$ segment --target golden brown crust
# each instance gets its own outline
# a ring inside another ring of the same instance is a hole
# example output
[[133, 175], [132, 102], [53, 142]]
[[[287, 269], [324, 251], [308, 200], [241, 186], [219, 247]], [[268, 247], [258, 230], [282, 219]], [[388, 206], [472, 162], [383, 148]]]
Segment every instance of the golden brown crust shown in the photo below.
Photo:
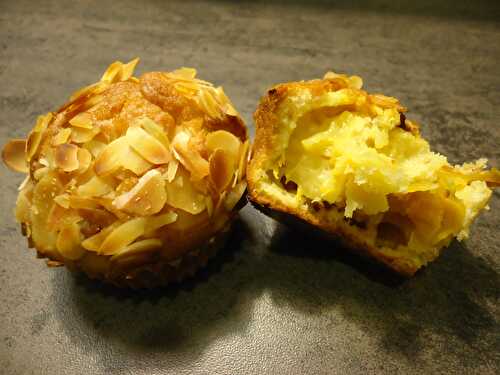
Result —
[[[350, 225], [346, 222], [336, 224], [327, 218], [328, 209], [323, 208], [318, 211], [314, 210], [310, 204], [307, 208], [289, 206], [272, 196], [261, 191], [258, 186], [261, 181], [263, 171], [268, 170], [278, 144], [277, 136], [279, 132], [279, 119], [277, 113], [281, 103], [296, 90], [309, 89], [313, 96], [348, 87], [347, 83], [341, 78], [286, 83], [278, 85], [268, 90], [267, 95], [262, 98], [254, 116], [256, 128], [255, 138], [251, 155], [247, 168], [248, 197], [251, 202], [277, 212], [295, 217], [308, 223], [341, 240], [351, 251], [376, 260], [402, 275], [411, 277], [420, 267], [402, 257], [389, 256], [380, 252], [376, 247], [363, 240], [361, 236], [355, 236], [344, 228]], [[406, 109], [398, 104], [398, 110], [402, 115], [402, 128], [418, 135], [418, 126], [410, 121], [405, 119], [403, 113]], [[384, 96], [375, 96], [377, 101]]]

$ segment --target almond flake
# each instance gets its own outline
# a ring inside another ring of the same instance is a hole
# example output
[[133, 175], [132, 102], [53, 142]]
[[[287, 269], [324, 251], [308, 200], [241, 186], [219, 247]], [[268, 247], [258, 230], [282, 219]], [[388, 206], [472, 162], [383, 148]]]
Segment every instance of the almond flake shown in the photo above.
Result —
[[26, 161], [26, 140], [22, 139], [12, 139], [6, 144], [2, 150], [2, 158], [5, 164], [12, 170], [17, 172], [28, 173], [29, 171], [28, 165]]
[[85, 253], [85, 249], [81, 245], [82, 237], [78, 223], [72, 223], [64, 226], [60, 231], [58, 235], [56, 243], [56, 247], [60, 254], [65, 258], [72, 260], [76, 260], [81, 258]]
[[127, 131], [126, 138], [131, 147], [138, 153], [148, 161], [154, 164], [164, 164], [171, 160], [171, 155], [167, 148], [160, 142], [140, 127], [130, 127]]
[[74, 145], [70, 144], [63, 144], [57, 146], [55, 150], [55, 163], [56, 167], [61, 169], [66, 172], [70, 172], [75, 170], [79, 168], [79, 163], [77, 155], [78, 155], [78, 147]]
[[122, 164], [122, 160], [124, 153], [128, 153], [128, 143], [126, 137], [122, 137], [113, 141], [106, 146], [101, 152], [95, 161], [94, 166], [94, 170], [96, 174], [100, 176], [105, 175], [112, 173], [118, 169]]
[[61, 129], [55, 136], [52, 141], [52, 145], [56, 146], [67, 142], [71, 134], [71, 129], [69, 128], [63, 128], [65, 129]]
[[93, 127], [93, 122], [91, 114], [87, 112], [83, 112], [79, 113], [70, 120], [69, 121], [70, 125], [76, 127], [88, 129], [92, 129]]
[[115, 261], [121, 258], [139, 254], [146, 253], [159, 248], [162, 247], [162, 241], [158, 239], [147, 239], [135, 242], [125, 247], [117, 253], [112, 256], [110, 260]]
[[115, 254], [144, 234], [145, 228], [146, 218], [134, 218], [122, 224], [115, 229], [108, 235], [99, 248], [99, 253], [106, 255], [111, 255]]
[[119, 196], [113, 201], [113, 205], [118, 209], [133, 214], [141, 215], [143, 216], [155, 214], [161, 210], [165, 204], [167, 198], [166, 196], [165, 183], [159, 172], [155, 170], [151, 170], [140, 178], [137, 184], [129, 191]]

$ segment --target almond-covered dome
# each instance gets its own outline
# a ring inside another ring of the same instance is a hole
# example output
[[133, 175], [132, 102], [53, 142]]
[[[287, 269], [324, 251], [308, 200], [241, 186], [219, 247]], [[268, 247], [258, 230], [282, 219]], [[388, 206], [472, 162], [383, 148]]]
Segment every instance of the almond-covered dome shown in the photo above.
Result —
[[5, 145], [2, 155], [5, 163], [12, 169], [29, 174], [20, 187], [15, 214], [30, 245], [36, 248], [39, 256], [49, 258], [48, 265], [66, 265], [70, 268], [82, 270], [91, 277], [106, 280], [120, 286], [149, 287], [183, 279], [204, 264], [220, 245], [246, 189], [245, 172], [249, 144], [246, 127], [221, 87], [214, 87], [211, 83], [197, 79], [195, 69], [184, 68], [171, 72], [151, 72], [137, 78], [132, 75], [138, 59], [126, 63], [116, 62], [110, 65], [99, 82], [78, 90], [59, 110], [40, 116], [26, 140], [16, 139]]

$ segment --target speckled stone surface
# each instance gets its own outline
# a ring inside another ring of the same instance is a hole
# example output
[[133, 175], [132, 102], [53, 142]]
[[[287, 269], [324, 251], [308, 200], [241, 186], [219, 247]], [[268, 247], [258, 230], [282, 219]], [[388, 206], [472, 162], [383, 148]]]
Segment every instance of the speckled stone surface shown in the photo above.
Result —
[[[1, 167], [0, 209], [0, 373], [5, 374], [360, 374], [402, 373], [409, 374], [491, 374], [500, 371], [500, 306], [499, 251], [500, 201], [498, 191], [492, 198], [490, 211], [483, 214], [473, 228], [470, 239], [462, 244], [454, 242], [441, 258], [410, 281], [401, 282], [356, 258], [344, 255], [334, 244], [314, 241], [288, 229], [246, 206], [228, 247], [196, 279], [179, 286], [147, 293], [118, 291], [69, 273], [64, 269], [48, 269], [27, 247], [12, 216], [17, 187], [23, 177]], [[500, 9], [496, 1], [400, 1], [396, 7], [389, 1], [328, 2], [304, 1], [231, 2], [227, 1], [106, 1], [38, 2], [17, 0], [0, 2], [0, 142], [27, 134], [37, 115], [57, 107], [76, 89], [96, 80], [111, 61], [141, 56], [138, 72], [167, 70], [182, 66], [197, 66], [201, 77], [222, 85], [249, 124], [260, 95], [273, 83], [318, 77], [328, 70], [360, 74], [369, 90], [397, 96], [410, 108], [409, 117], [423, 123], [423, 132], [437, 151], [447, 154], [453, 163], [484, 156], [494, 165], [500, 166]]]

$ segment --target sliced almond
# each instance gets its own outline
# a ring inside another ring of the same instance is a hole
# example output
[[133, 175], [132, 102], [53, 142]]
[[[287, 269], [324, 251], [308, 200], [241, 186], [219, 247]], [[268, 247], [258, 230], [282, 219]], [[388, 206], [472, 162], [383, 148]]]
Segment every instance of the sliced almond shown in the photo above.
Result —
[[87, 112], [83, 112], [79, 113], [75, 116], [69, 121], [70, 125], [76, 127], [88, 129], [92, 129], [93, 127], [93, 120], [91, 114]]
[[79, 148], [72, 144], [61, 144], [56, 147], [55, 152], [55, 163], [56, 167], [66, 172], [70, 172], [75, 170], [79, 168], [78, 153]]
[[100, 131], [100, 129], [96, 127], [92, 128], [93, 129], [79, 128], [76, 127], [71, 130], [71, 141], [75, 143], [86, 143], [91, 141]]
[[104, 209], [93, 209], [83, 208], [78, 210], [78, 214], [91, 225], [96, 226], [100, 228], [104, 228], [109, 226], [117, 220], [116, 216]]
[[89, 181], [84, 184], [79, 186], [77, 190], [78, 195], [85, 197], [99, 197], [104, 195], [112, 191], [114, 189], [101, 178], [97, 176], [93, 176]]
[[106, 146], [101, 152], [95, 161], [94, 166], [94, 170], [96, 174], [100, 176], [109, 174], [117, 170], [122, 164], [122, 160], [124, 153], [128, 153], [128, 143], [126, 137], [122, 137], [113, 141]]
[[89, 197], [85, 197], [73, 195], [70, 195], [68, 198], [69, 203], [69, 207], [75, 209], [96, 209], [100, 207], [100, 206], [99, 202], [95, 199]]
[[119, 196], [113, 201], [113, 205], [118, 209], [130, 213], [144, 216], [154, 214], [160, 211], [166, 203], [167, 197], [165, 187], [165, 182], [160, 173], [156, 170], [151, 170], [140, 178], [137, 184], [129, 191]]
[[34, 180], [38, 181], [44, 177], [50, 170], [50, 168], [48, 167], [43, 167], [38, 169], [33, 172], [33, 176]]
[[109, 226], [103, 229], [96, 234], [86, 239], [82, 242], [82, 246], [89, 251], [98, 252], [102, 244], [107, 237], [120, 225], [117, 221]]
[[168, 151], [170, 148], [170, 142], [163, 127], [147, 117], [143, 117], [137, 121], [137, 125], [143, 128], [147, 132], [161, 143]]
[[167, 197], [167, 204], [173, 207], [178, 208], [194, 215], [200, 213], [206, 209], [205, 196], [196, 191], [186, 172], [179, 169], [177, 175], [172, 183], [166, 183]]
[[121, 258], [139, 254], [146, 253], [159, 248], [162, 247], [162, 241], [158, 239], [147, 239], [135, 242], [125, 247], [120, 251], [112, 256], [110, 260], [115, 261]]
[[56, 146], [62, 144], [66, 143], [71, 135], [71, 129], [69, 128], [63, 128], [65, 129], [61, 129], [55, 136], [52, 141], [52, 145]]
[[184, 130], [180, 130], [175, 136], [172, 142], [173, 149], [175, 150], [174, 155], [178, 160], [191, 174], [192, 180], [200, 180], [209, 174], [209, 164], [207, 160], [203, 159], [197, 151], [189, 147], [190, 134]]
[[123, 63], [119, 61], [115, 61], [110, 65], [109, 66], [101, 78], [101, 81], [106, 81], [110, 83], [116, 82], [115, 81], [115, 77], [119, 74], [120, 74], [122, 67]]
[[182, 67], [171, 72], [170, 75], [175, 77], [179, 79], [189, 80], [193, 80], [195, 78], [197, 73], [196, 69], [192, 68]]
[[168, 168], [166, 174], [166, 178], [169, 183], [173, 181], [176, 175], [179, 164], [179, 163], [176, 159], [172, 160], [168, 163]]
[[28, 165], [26, 161], [26, 140], [22, 139], [13, 139], [6, 144], [2, 150], [2, 158], [5, 164], [12, 170], [17, 172], [28, 173], [29, 171]]
[[209, 151], [213, 152], [217, 149], [223, 150], [230, 155], [235, 157], [236, 160], [240, 154], [241, 141], [236, 136], [229, 132], [224, 130], [218, 130], [208, 134], [206, 138], [206, 145]]
[[136, 58], [125, 64], [122, 64], [121, 68], [118, 74], [117, 75], [117, 80], [121, 81], [125, 81], [129, 79], [133, 75], [135, 68], [139, 61], [139, 58]]
[[220, 149], [216, 149], [212, 154], [209, 161], [210, 169], [210, 180], [215, 188], [217, 192], [221, 192], [227, 188], [231, 182], [235, 171], [234, 159], [230, 156], [225, 151]]
[[154, 164], [164, 164], [171, 160], [171, 156], [169, 151], [163, 144], [140, 127], [130, 127], [127, 131], [126, 138], [130, 146], [146, 160]]
[[28, 162], [34, 156], [37, 151], [40, 144], [42, 138], [42, 134], [48, 126], [50, 122], [53, 118], [53, 114], [51, 113], [46, 114], [46, 115], [38, 117], [37, 122], [34, 128], [28, 137], [26, 144], [26, 153]]
[[122, 224], [112, 231], [106, 238], [99, 248], [99, 252], [104, 255], [112, 255], [116, 253], [133, 242], [139, 237], [143, 235], [145, 231], [146, 218], [134, 218]]
[[106, 147], [106, 144], [102, 142], [92, 139], [83, 144], [83, 148], [87, 149], [92, 154], [94, 158], [97, 158], [102, 150]]
[[154, 216], [150, 216], [147, 221], [146, 226], [145, 236], [149, 236], [153, 235], [156, 230], [165, 226], [166, 225], [173, 223], [177, 220], [178, 215], [174, 211], [169, 211], [169, 212], [162, 214]]
[[77, 153], [77, 157], [79, 164], [78, 173], [83, 173], [87, 171], [92, 161], [92, 157], [91, 153], [87, 150], [83, 148], [79, 148]]
[[231, 212], [240, 200], [246, 189], [247, 185], [245, 180], [238, 182], [238, 184], [230, 191], [229, 191], [224, 202], [224, 206], [227, 212]]
[[138, 176], [142, 175], [154, 166], [146, 160], [130, 147], [128, 145], [128, 151], [124, 154], [122, 162], [122, 166], [126, 169], [131, 171]]
[[72, 260], [76, 260], [81, 258], [85, 253], [85, 249], [81, 246], [81, 242], [83, 237], [80, 231], [79, 225], [76, 223], [72, 223], [64, 226], [60, 231], [57, 238], [56, 245], [57, 249], [61, 255], [65, 258]]

